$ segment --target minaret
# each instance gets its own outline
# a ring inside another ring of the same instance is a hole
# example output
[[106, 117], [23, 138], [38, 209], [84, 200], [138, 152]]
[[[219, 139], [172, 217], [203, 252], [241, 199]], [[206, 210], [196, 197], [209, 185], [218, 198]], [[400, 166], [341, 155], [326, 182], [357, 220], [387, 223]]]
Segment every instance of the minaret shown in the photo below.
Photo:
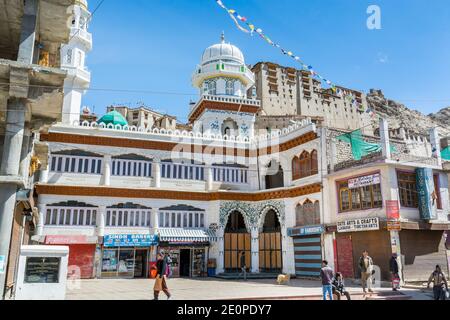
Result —
[[89, 87], [90, 83], [90, 73], [85, 66], [86, 55], [92, 48], [92, 36], [87, 30], [91, 15], [88, 9], [86, 0], [77, 0], [72, 8], [73, 12], [71, 30], [69, 43], [61, 47], [61, 68], [68, 71], [64, 84], [64, 98], [62, 120], [62, 124], [72, 124], [80, 119], [82, 96]]
[[220, 43], [213, 45], [204, 50], [201, 60], [194, 73], [192, 79], [193, 86], [199, 90], [200, 100], [190, 109], [189, 122], [193, 125], [194, 131], [204, 134], [250, 137], [254, 136], [254, 126], [257, 114], [260, 110], [260, 101], [255, 99], [247, 99], [248, 91], [255, 85], [255, 76], [245, 63], [244, 55], [239, 48], [225, 41], [224, 33], [221, 33]]

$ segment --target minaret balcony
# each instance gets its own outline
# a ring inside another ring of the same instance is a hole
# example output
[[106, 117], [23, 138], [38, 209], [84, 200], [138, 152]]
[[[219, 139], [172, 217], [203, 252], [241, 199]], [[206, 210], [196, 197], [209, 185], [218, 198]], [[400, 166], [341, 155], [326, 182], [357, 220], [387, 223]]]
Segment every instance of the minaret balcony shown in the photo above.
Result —
[[79, 28], [71, 28], [70, 37], [72, 39], [77, 39], [81, 41], [85, 44], [87, 52], [88, 50], [89, 52], [92, 48], [92, 34], [86, 30]]
[[193, 74], [192, 81], [195, 86], [200, 87], [205, 80], [210, 78], [219, 77], [227, 77], [239, 78], [246, 86], [251, 87], [255, 82], [255, 78], [253, 73], [245, 66], [238, 65], [226, 63], [219, 61], [202, 66], [198, 66], [197, 71]]
[[67, 70], [68, 77], [73, 77], [83, 83], [88, 84], [91, 82], [91, 74], [89, 70], [82, 68], [64, 65], [63, 64], [62, 69]]

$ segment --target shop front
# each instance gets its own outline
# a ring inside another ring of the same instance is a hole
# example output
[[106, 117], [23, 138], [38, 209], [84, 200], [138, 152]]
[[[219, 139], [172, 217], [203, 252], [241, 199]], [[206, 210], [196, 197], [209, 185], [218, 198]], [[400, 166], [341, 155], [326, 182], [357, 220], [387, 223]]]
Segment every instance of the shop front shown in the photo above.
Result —
[[390, 232], [380, 227], [380, 222], [379, 218], [362, 218], [360, 219], [348, 220], [337, 223], [336, 247], [337, 259], [337, 271], [341, 272], [345, 278], [360, 278], [359, 264], [359, 260], [362, 255], [363, 251], [367, 251], [372, 258], [375, 265], [380, 268], [381, 276], [381, 280], [390, 281], [391, 277], [389, 269], [389, 262], [392, 255], [392, 245]]
[[159, 236], [159, 252], [163, 251], [171, 256], [172, 277], [178, 278], [179, 277], [194, 278], [207, 276], [207, 265], [209, 257], [209, 250], [211, 242], [216, 240], [213, 230], [199, 229], [167, 228], [158, 230]]
[[287, 231], [288, 236], [293, 238], [294, 246], [295, 268], [296, 277], [307, 278], [318, 278], [320, 275], [322, 260], [322, 235], [324, 231], [324, 227], [320, 225], [315, 226], [310, 226], [290, 228]]
[[403, 275], [406, 282], [423, 282], [427, 281], [429, 276], [434, 269], [436, 265], [440, 265], [444, 273], [448, 275], [449, 269], [446, 242], [446, 235], [442, 228], [448, 228], [448, 225], [431, 224], [425, 223], [403, 222], [401, 225], [402, 230], [399, 232], [403, 265]]
[[130, 234], [126, 235], [105, 235], [102, 251], [101, 278], [123, 278], [127, 279], [140, 278], [149, 278], [149, 263], [152, 257], [151, 256], [153, 249], [158, 246], [158, 237], [154, 235], [143, 235]]
[[94, 270], [95, 252], [98, 239], [97, 237], [80, 236], [70, 236], [50, 235], [45, 237], [44, 245], [69, 246], [68, 271], [68, 277], [78, 277], [82, 279], [92, 279], [94, 276]]

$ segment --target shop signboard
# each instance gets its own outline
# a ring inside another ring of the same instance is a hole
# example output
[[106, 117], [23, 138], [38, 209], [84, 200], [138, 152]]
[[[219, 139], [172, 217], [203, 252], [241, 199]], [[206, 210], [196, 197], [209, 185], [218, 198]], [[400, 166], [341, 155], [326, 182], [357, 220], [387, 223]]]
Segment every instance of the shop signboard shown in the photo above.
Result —
[[104, 238], [104, 247], [146, 247], [157, 246], [159, 243], [159, 239], [157, 235], [152, 235], [130, 234], [124, 234], [122, 235], [106, 235]]
[[390, 231], [401, 231], [401, 222], [399, 221], [387, 221], [387, 230]]
[[287, 231], [288, 236], [292, 237], [299, 236], [318, 235], [324, 233], [324, 227], [319, 225], [320, 226], [309, 226], [305, 227], [289, 228]]
[[372, 185], [376, 185], [381, 183], [381, 178], [379, 173], [377, 174], [369, 175], [348, 180], [348, 188], [350, 189], [354, 189]]
[[386, 208], [387, 216], [388, 220], [396, 220], [400, 219], [400, 213], [399, 204], [398, 200], [387, 200], [386, 203]]
[[361, 218], [363, 219], [346, 220], [348, 221], [338, 222], [337, 225], [337, 231], [340, 233], [350, 232], [367, 231], [379, 230], [380, 229], [379, 222], [379, 218]]
[[87, 236], [66, 236], [56, 235], [52, 235], [50, 236], [46, 236], [45, 239], [45, 244], [52, 245], [62, 245], [81, 244], [88, 244], [89, 240]]

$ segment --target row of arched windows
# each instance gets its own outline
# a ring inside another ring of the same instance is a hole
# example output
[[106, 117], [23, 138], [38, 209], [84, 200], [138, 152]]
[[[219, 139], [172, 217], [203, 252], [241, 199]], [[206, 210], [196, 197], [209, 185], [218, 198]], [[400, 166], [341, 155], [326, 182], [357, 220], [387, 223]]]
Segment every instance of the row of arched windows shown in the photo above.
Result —
[[316, 150], [312, 150], [314, 151], [310, 152], [304, 151], [299, 157], [295, 156], [292, 161], [292, 180], [296, 180], [317, 174], [318, 174], [318, 154]]

